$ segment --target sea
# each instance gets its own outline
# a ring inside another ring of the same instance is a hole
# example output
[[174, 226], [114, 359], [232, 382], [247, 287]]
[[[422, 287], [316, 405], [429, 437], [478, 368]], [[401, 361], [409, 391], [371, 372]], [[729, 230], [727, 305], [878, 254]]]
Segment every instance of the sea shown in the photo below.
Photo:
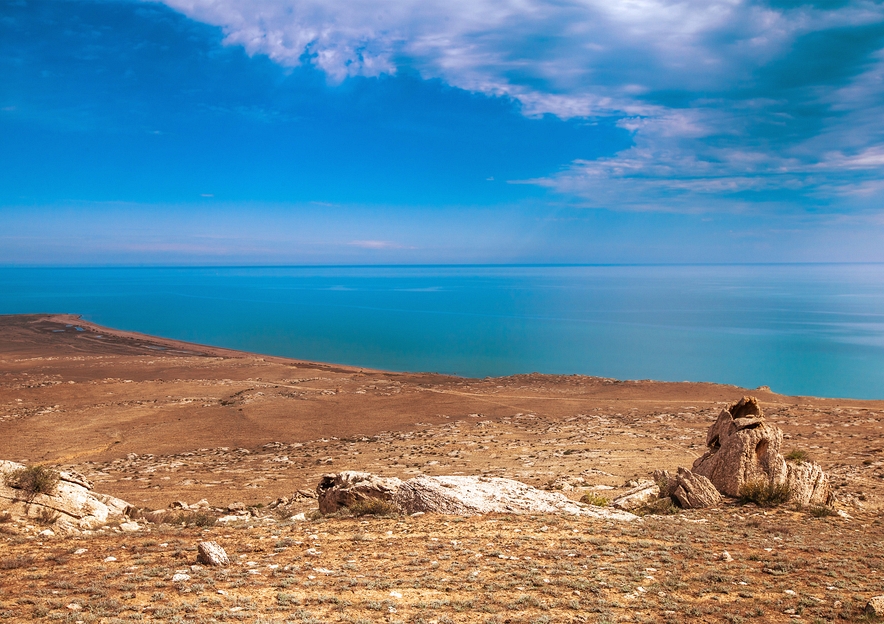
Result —
[[755, 264], [751, 265], [557, 266], [366, 266], [77, 268], [0, 268], [0, 313], [74, 313], [103, 326], [252, 352], [395, 371], [434, 372], [473, 377], [503, 376], [523, 373], [578, 374], [611, 378], [717, 382], [753, 388], [763, 385], [783, 394], [884, 400], [884, 264]]

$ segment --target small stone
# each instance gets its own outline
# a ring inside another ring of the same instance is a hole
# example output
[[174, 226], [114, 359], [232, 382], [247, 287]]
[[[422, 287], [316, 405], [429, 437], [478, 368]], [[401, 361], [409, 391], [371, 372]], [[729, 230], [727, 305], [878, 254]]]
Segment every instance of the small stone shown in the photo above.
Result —
[[83, 608], [80, 604], [73, 602], [66, 605], [66, 608], [72, 611], [79, 611]]
[[306, 521], [306, 516], [304, 512], [300, 512], [300, 513], [294, 515], [289, 518], [290, 521]]
[[125, 522], [120, 524], [120, 529], [125, 532], [135, 532], [140, 530], [142, 528], [137, 522], [131, 521], [129, 522]]
[[220, 545], [213, 541], [207, 541], [198, 543], [198, 554], [197, 561], [205, 565], [222, 566], [229, 565], [230, 561], [225, 551]]
[[113, 562], [117, 561], [117, 558], [113, 556], [108, 556], [102, 561], [107, 562]]
[[50, 529], [46, 529], [44, 530], [39, 532], [38, 535], [45, 537], [54, 537], [55, 533]]
[[185, 582], [191, 579], [189, 574], [179, 572], [172, 576], [172, 582]]
[[721, 560], [727, 562], [731, 562], [734, 560], [733, 558], [728, 551], [723, 551], [721, 554]]
[[85, 554], [88, 550], [89, 549], [83, 548], [78, 548], [72, 553], [75, 555], [80, 555]]

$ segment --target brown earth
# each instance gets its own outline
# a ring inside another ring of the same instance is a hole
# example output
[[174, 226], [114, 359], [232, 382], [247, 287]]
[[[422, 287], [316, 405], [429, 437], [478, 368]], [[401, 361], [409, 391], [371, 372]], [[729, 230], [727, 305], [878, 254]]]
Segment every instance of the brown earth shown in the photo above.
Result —
[[[64, 315], [0, 316], [0, 458], [76, 469], [95, 481], [96, 489], [148, 508], [163, 508], [175, 500], [260, 506], [300, 489], [313, 489], [324, 472], [354, 469], [407, 478], [414, 474], [485, 474], [514, 478], [536, 486], [561, 487], [574, 498], [587, 491], [612, 498], [630, 478], [647, 477], [653, 469], [688, 466], [702, 453], [706, 430], [723, 406], [750, 392], [760, 399], [768, 419], [785, 430], [785, 451], [804, 450], [833, 476], [839, 507], [853, 517], [817, 517], [805, 510], [767, 511], [728, 503], [719, 509], [654, 517], [630, 525], [552, 517], [314, 519], [302, 522], [257, 519], [204, 529], [154, 525], [132, 535], [110, 531], [74, 538], [40, 538], [9, 529], [0, 546], [0, 616], [22, 621], [40, 617], [73, 621], [382, 621], [435, 622], [664, 621], [784, 621], [797, 614], [816, 622], [856, 619], [869, 596], [884, 593], [881, 509], [884, 479], [883, 402], [793, 397], [717, 384], [626, 381], [580, 376], [525, 375], [479, 380], [432, 374], [395, 373], [266, 357], [111, 330]], [[195, 542], [206, 535], [218, 540], [241, 563], [223, 570], [193, 569], [188, 583], [172, 583], [170, 575], [195, 563]], [[289, 511], [315, 509], [316, 502], [306, 498]], [[317, 541], [322, 556], [304, 554]], [[720, 560], [720, 551], [729, 550], [734, 562]], [[583, 478], [572, 491], [567, 478]]]

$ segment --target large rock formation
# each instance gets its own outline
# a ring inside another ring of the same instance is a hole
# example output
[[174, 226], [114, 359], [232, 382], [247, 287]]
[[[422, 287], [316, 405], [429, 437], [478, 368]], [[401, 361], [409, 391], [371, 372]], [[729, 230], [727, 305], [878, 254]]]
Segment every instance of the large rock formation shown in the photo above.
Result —
[[693, 473], [707, 477], [721, 494], [737, 497], [747, 483], [761, 481], [775, 485], [787, 485], [790, 492], [790, 501], [804, 505], [832, 504], [832, 492], [826, 475], [818, 465], [812, 462], [788, 463], [780, 452], [783, 438], [782, 431], [776, 426], [766, 423], [760, 406], [754, 397], [745, 397], [722, 412], [707, 433], [707, 452], [693, 463]]
[[707, 433], [707, 452], [694, 462], [692, 471], [709, 479], [721, 493], [737, 498], [744, 484], [761, 479], [777, 484], [785, 483], [787, 473], [786, 463], [780, 452], [782, 441], [782, 432], [778, 427], [765, 423], [761, 409], [754, 397], [745, 397], [722, 412]]
[[36, 493], [10, 486], [6, 477], [26, 468], [24, 465], [9, 461], [0, 460], [0, 511], [15, 521], [35, 522], [67, 532], [76, 532], [80, 530], [93, 529], [111, 522], [124, 520], [130, 508], [129, 504], [117, 498], [92, 491], [92, 484], [80, 475], [72, 472], [59, 472], [57, 482], [49, 493]]
[[393, 504], [404, 513], [429, 512], [466, 516], [490, 513], [562, 513], [580, 516], [631, 521], [637, 517], [627, 512], [596, 507], [575, 502], [560, 493], [544, 491], [514, 480], [491, 477], [457, 476], [419, 476], [403, 482], [396, 478], [384, 478], [362, 472], [345, 472], [323, 477], [317, 489], [321, 513], [331, 513], [368, 499], [379, 499]]

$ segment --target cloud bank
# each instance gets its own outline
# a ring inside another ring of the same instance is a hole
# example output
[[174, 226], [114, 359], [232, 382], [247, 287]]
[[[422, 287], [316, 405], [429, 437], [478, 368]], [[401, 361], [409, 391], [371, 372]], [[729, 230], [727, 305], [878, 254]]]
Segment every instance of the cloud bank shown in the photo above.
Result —
[[166, 4], [194, 19], [223, 28], [226, 44], [243, 46], [249, 54], [263, 54], [285, 66], [311, 64], [322, 69], [333, 83], [354, 76], [375, 76], [407, 68], [462, 89], [517, 100], [527, 116], [551, 114], [564, 118], [618, 117], [620, 126], [633, 132], [634, 146], [609, 159], [570, 162], [545, 178], [521, 181], [548, 187], [592, 206], [674, 210], [741, 209], [750, 204], [873, 206], [884, 168], [884, 5], [862, 0], [769, 3], [733, 0], [163, 0]]

